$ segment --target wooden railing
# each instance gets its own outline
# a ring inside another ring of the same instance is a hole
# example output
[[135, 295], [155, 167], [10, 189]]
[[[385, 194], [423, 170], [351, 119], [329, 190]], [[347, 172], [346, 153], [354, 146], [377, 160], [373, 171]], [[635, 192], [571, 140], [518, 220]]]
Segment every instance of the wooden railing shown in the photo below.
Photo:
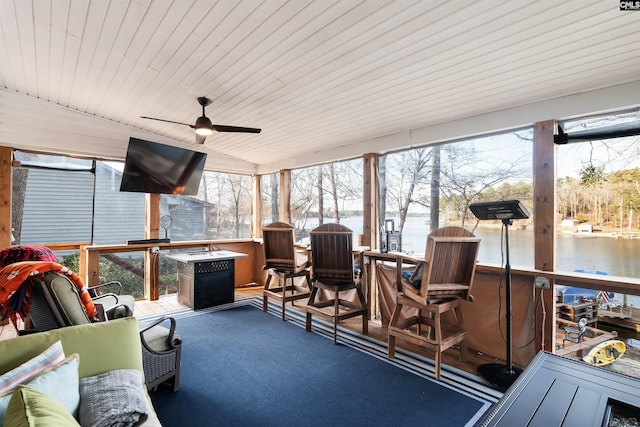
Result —
[[240, 286], [255, 283], [263, 284], [267, 274], [262, 270], [264, 262], [261, 246], [261, 239], [232, 239], [228, 240], [217, 240], [187, 241], [164, 243], [152, 243], [125, 245], [92, 245], [88, 242], [49, 243], [43, 245], [55, 252], [60, 251], [79, 251], [79, 275], [85, 284], [92, 286], [98, 285], [100, 280], [99, 261], [101, 256], [132, 252], [144, 252], [144, 289], [145, 299], [154, 300], [159, 299], [159, 278], [158, 263], [159, 251], [172, 250], [186, 250], [193, 249], [216, 250], [220, 249], [231, 250], [249, 254], [248, 258], [241, 259], [236, 261], [235, 285]]
[[[605, 291], [631, 295], [640, 295], [640, 279], [605, 275], [598, 275], [573, 272], [556, 271], [554, 272], [523, 268], [515, 268], [511, 267], [511, 273], [515, 274], [534, 277], [538, 276], [548, 278], [552, 284], [560, 284], [575, 287]], [[478, 264], [477, 271], [500, 273], [501, 269], [499, 266]]]
[[249, 254], [248, 258], [236, 260], [235, 286], [240, 286], [252, 283], [264, 283], [264, 273], [262, 272], [263, 258], [260, 241], [252, 239], [237, 239], [235, 240], [222, 240], [190, 241], [163, 243], [152, 243], [121, 245], [99, 245], [83, 247], [84, 257], [81, 251], [81, 268], [80, 275], [88, 286], [94, 286], [98, 284], [100, 279], [99, 262], [100, 256], [103, 255], [132, 252], [144, 252], [144, 291], [145, 299], [154, 300], [159, 299], [159, 267], [158, 260], [160, 251], [171, 250], [203, 249], [208, 251], [222, 249], [235, 251]]
[[[99, 278], [99, 255], [108, 254], [128, 252], [150, 252], [151, 248], [157, 247], [161, 250], [203, 248], [208, 250], [223, 249], [240, 246], [251, 250], [250, 258], [256, 258], [256, 249], [260, 249], [261, 239], [238, 239], [236, 240], [218, 240], [174, 242], [157, 244], [118, 245], [99, 245], [91, 246], [89, 242], [52, 243], [43, 245], [54, 251], [80, 251], [80, 268], [79, 275], [88, 285], [97, 285]], [[571, 286], [640, 296], [640, 279], [614, 276], [595, 275], [573, 272], [558, 271], [554, 272], [538, 270], [531, 268], [511, 267], [512, 274], [534, 277], [539, 276], [548, 278], [552, 284], [561, 284]], [[262, 266], [259, 254], [257, 262], [252, 260], [251, 265], [256, 264], [258, 268], [250, 274], [243, 274], [242, 278], [252, 277], [247, 282], [261, 282], [253, 279], [262, 276]], [[478, 264], [477, 271], [491, 273], [500, 274], [502, 269], [498, 265]]]
[[[166, 250], [185, 250], [202, 248], [208, 250], [222, 249], [231, 250], [249, 254], [247, 258], [237, 260], [235, 286], [240, 286], [252, 283], [263, 284], [266, 276], [263, 270], [264, 260], [260, 239], [241, 239], [237, 240], [201, 241], [176, 242], [155, 244], [90, 246], [84, 243], [47, 244], [53, 251], [74, 250], [80, 251], [80, 275], [88, 285], [98, 284], [100, 275], [99, 268], [100, 255], [133, 252], [145, 252], [145, 298], [152, 300], [159, 298], [158, 252]], [[514, 285], [532, 289], [535, 277], [543, 277], [549, 279], [550, 289], [536, 293], [541, 299], [544, 292], [546, 300], [541, 305], [546, 309], [546, 313], [555, 313], [555, 285], [559, 284], [576, 287], [640, 296], [640, 279], [560, 271], [552, 272], [527, 268], [513, 267], [511, 271], [514, 278]], [[554, 349], [555, 322], [547, 318], [546, 323], [543, 316], [538, 316], [536, 323], [536, 348]], [[483, 276], [477, 285], [493, 282], [497, 283], [504, 270], [498, 265], [479, 264], [476, 270], [477, 276]], [[375, 300], [376, 289], [373, 285], [371, 298]], [[517, 312], [522, 308], [514, 304], [513, 311]], [[498, 304], [491, 298], [484, 303]]]

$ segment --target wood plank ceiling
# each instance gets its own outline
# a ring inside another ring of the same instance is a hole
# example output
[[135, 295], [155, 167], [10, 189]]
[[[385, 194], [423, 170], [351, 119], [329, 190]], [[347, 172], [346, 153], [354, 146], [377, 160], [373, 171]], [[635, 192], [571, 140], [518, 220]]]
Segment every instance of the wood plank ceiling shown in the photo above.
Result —
[[[1, 0], [0, 5], [0, 87], [0, 144], [12, 147], [123, 159], [129, 135], [210, 152], [208, 168], [245, 173], [264, 172], [438, 141], [438, 137], [417, 132], [431, 127], [558, 99], [617, 86], [622, 94], [640, 87], [640, 12], [620, 11], [618, 2], [597, 0], [511, 2], [488, 0], [451, 2], [431, 0], [55, 0]], [[203, 145], [195, 146], [193, 130], [186, 126], [141, 119], [144, 115], [193, 124], [202, 111], [195, 98], [205, 95], [214, 101], [206, 110], [213, 123], [263, 128], [261, 135], [213, 133]], [[634, 103], [620, 98], [620, 108]], [[530, 124], [515, 120], [503, 126]], [[579, 105], [566, 111], [582, 112]]]

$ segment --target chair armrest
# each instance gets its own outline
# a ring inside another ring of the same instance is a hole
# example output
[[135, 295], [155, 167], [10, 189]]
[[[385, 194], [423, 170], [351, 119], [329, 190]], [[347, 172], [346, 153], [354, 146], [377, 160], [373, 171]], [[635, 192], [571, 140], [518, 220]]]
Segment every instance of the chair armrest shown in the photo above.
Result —
[[116, 305], [118, 302], [118, 295], [114, 293], [103, 293], [105, 294], [100, 294], [91, 298], [95, 302], [97, 302], [102, 299], [103, 300], [109, 298], [113, 298], [115, 302], [116, 303], [109, 305], [111, 306]]
[[36, 333], [46, 332], [46, 330], [32, 329], [20, 329], [15, 332], [17, 332], [17, 336], [21, 336], [28, 335]]
[[[104, 310], [104, 316], [109, 320], [117, 319], [125, 317], [132, 317], [133, 313], [131, 309], [128, 305], [124, 304], [116, 304], [114, 305], [109, 305], [108, 309]], [[119, 315], [122, 310], [125, 314]], [[94, 301], [98, 299], [97, 297]]]
[[163, 316], [148, 324], [141, 325], [139, 330], [140, 334], [141, 340], [146, 344], [144, 333], [155, 327], [168, 320], [170, 322], [169, 333], [167, 339], [169, 344], [172, 349], [178, 346], [180, 344], [175, 342], [174, 337], [176, 325], [176, 320], [172, 317], [167, 317]]
[[110, 292], [119, 295], [122, 293], [122, 287], [123, 289], [121, 282], [117, 281], [112, 281], [108, 282], [93, 286], [87, 288], [90, 293], [90, 295], [95, 296], [100, 295], [94, 291], [99, 289], [100, 288], [107, 286], [114, 286], [118, 289], [117, 290], [116, 292]]
[[409, 255], [405, 255], [403, 254], [399, 259], [401, 263], [414, 264], [418, 264], [422, 262], [426, 262], [424, 257], [416, 257]]

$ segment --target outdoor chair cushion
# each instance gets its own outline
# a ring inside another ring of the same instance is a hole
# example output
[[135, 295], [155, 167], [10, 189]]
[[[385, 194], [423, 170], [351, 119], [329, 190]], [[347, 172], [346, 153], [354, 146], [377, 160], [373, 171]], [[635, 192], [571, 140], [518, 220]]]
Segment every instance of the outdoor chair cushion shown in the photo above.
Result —
[[[144, 339], [147, 345], [155, 352], [163, 352], [171, 349], [170, 343], [168, 341], [168, 328], [157, 325], [144, 332]], [[172, 345], [175, 346], [182, 344], [182, 340], [179, 334], [174, 332]], [[146, 325], [143, 321], [140, 324], [140, 329], [144, 329]]]

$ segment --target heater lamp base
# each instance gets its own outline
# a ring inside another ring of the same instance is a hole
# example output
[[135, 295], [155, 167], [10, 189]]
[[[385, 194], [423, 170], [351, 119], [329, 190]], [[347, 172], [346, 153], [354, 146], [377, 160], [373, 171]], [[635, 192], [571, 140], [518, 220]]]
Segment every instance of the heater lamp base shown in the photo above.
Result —
[[506, 364], [486, 364], [478, 367], [479, 374], [486, 380], [493, 385], [500, 388], [504, 393], [515, 381], [522, 372], [523, 370], [512, 366], [510, 370]]

